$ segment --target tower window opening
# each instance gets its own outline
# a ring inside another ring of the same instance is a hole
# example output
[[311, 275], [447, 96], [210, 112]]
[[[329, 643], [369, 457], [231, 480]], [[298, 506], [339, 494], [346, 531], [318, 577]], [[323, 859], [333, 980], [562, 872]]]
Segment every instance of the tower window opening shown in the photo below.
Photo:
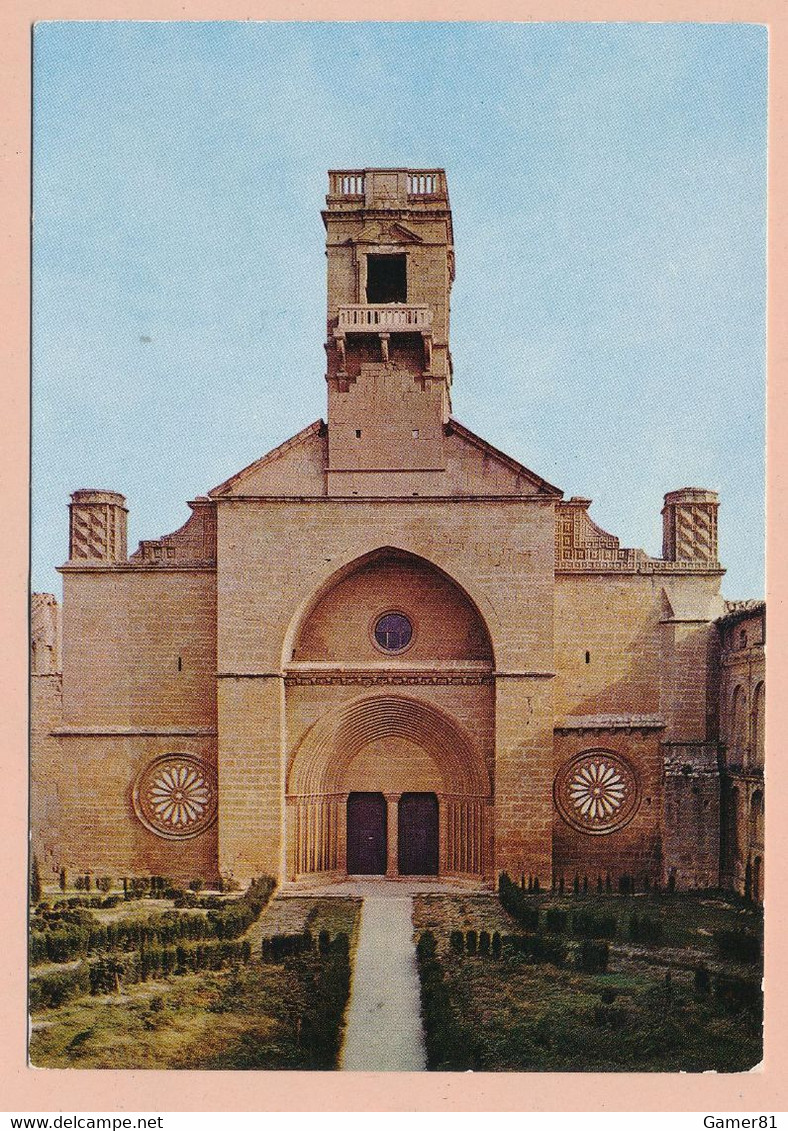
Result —
[[361, 429], [357, 429], [356, 428], [355, 433], [356, 438], [361, 438], [362, 433]]
[[367, 255], [367, 283], [366, 290], [367, 304], [403, 303], [407, 302], [407, 275], [406, 254], [376, 255]]
[[585, 662], [586, 664], [590, 664], [590, 651], [586, 651], [585, 654]]

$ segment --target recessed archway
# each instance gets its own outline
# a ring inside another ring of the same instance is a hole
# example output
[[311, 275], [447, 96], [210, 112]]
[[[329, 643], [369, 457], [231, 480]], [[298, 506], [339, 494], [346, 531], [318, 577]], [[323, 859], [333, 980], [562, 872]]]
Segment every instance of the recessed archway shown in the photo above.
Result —
[[348, 798], [352, 796], [385, 796], [388, 806], [388, 873], [397, 873], [400, 856], [397, 839], [400, 822], [399, 806], [402, 798], [414, 794], [435, 797], [440, 848], [434, 852], [442, 874], [483, 875], [488, 868], [489, 812], [493, 798], [490, 777], [483, 757], [461, 725], [428, 702], [401, 695], [380, 694], [363, 697], [324, 717], [305, 735], [290, 761], [287, 790], [291, 874], [295, 876], [316, 872], [344, 872], [348, 866]]

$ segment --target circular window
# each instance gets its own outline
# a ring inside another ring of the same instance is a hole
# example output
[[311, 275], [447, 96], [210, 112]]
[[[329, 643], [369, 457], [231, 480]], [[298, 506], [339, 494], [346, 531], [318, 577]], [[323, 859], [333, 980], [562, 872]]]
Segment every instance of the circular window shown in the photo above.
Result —
[[389, 612], [380, 617], [376, 622], [374, 629], [374, 638], [377, 645], [383, 650], [390, 653], [400, 652], [406, 649], [412, 641], [413, 629], [410, 621], [404, 614], [397, 612]]
[[640, 800], [637, 780], [634, 771], [622, 757], [605, 750], [590, 750], [577, 756], [564, 765], [556, 777], [554, 785], [554, 798], [560, 814], [569, 825], [586, 833], [597, 834], [612, 832], [625, 826], [636, 813]]
[[141, 772], [134, 786], [133, 799], [136, 815], [149, 830], [162, 837], [179, 839], [196, 836], [210, 826], [216, 818], [217, 806], [217, 791], [215, 774], [212, 769], [200, 760], [190, 755], [170, 754], [156, 759]]

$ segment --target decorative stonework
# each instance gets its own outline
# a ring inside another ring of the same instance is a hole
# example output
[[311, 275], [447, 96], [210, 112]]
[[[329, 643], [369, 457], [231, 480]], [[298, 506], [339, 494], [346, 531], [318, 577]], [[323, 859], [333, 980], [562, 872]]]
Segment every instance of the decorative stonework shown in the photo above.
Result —
[[72, 492], [70, 506], [70, 546], [69, 557], [71, 561], [121, 562], [127, 559], [127, 513], [125, 497], [115, 492], [87, 489]]
[[694, 561], [717, 563], [717, 523], [718, 493], [698, 488], [684, 488], [666, 494], [663, 512], [663, 558], [672, 561]]
[[215, 821], [217, 813], [217, 788], [215, 775], [212, 769], [195, 757], [183, 754], [170, 754], [157, 759], [146, 767], [139, 776], [134, 786], [133, 797], [135, 813], [144, 825], [158, 836], [174, 839], [184, 839], [199, 835]]
[[360, 686], [364, 687], [395, 686], [465, 686], [488, 685], [494, 681], [491, 673], [458, 674], [448, 675], [426, 674], [403, 674], [386, 672], [382, 673], [316, 673], [289, 675], [285, 677], [285, 686]]
[[556, 777], [554, 785], [554, 799], [562, 818], [571, 826], [585, 833], [600, 834], [612, 832], [625, 826], [634, 816], [639, 804], [639, 790], [634, 771], [622, 757], [605, 750], [590, 750], [577, 756], [564, 765]]

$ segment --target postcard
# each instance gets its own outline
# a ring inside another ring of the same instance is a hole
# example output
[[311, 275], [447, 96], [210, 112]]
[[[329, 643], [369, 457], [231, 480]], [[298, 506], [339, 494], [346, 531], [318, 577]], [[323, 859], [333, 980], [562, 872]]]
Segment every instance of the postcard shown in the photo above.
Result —
[[143, 1069], [229, 1081], [238, 1110], [283, 1110], [296, 1072], [325, 1111], [347, 1102], [349, 1082], [373, 1072], [378, 1094], [353, 1106], [436, 1105], [430, 1081], [447, 1085], [438, 1105], [478, 1104], [472, 1080], [491, 1080], [498, 1096], [554, 1095], [566, 1073], [582, 1073], [599, 1096], [638, 1082], [643, 1103], [677, 1077], [718, 1110], [764, 1082], [764, 904], [773, 862], [766, 863], [765, 457], [769, 27], [765, 21], [487, 20], [464, 20], [41, 19], [33, 29], [28, 1069], [43, 1096], [48, 1078], [121, 1082]]

